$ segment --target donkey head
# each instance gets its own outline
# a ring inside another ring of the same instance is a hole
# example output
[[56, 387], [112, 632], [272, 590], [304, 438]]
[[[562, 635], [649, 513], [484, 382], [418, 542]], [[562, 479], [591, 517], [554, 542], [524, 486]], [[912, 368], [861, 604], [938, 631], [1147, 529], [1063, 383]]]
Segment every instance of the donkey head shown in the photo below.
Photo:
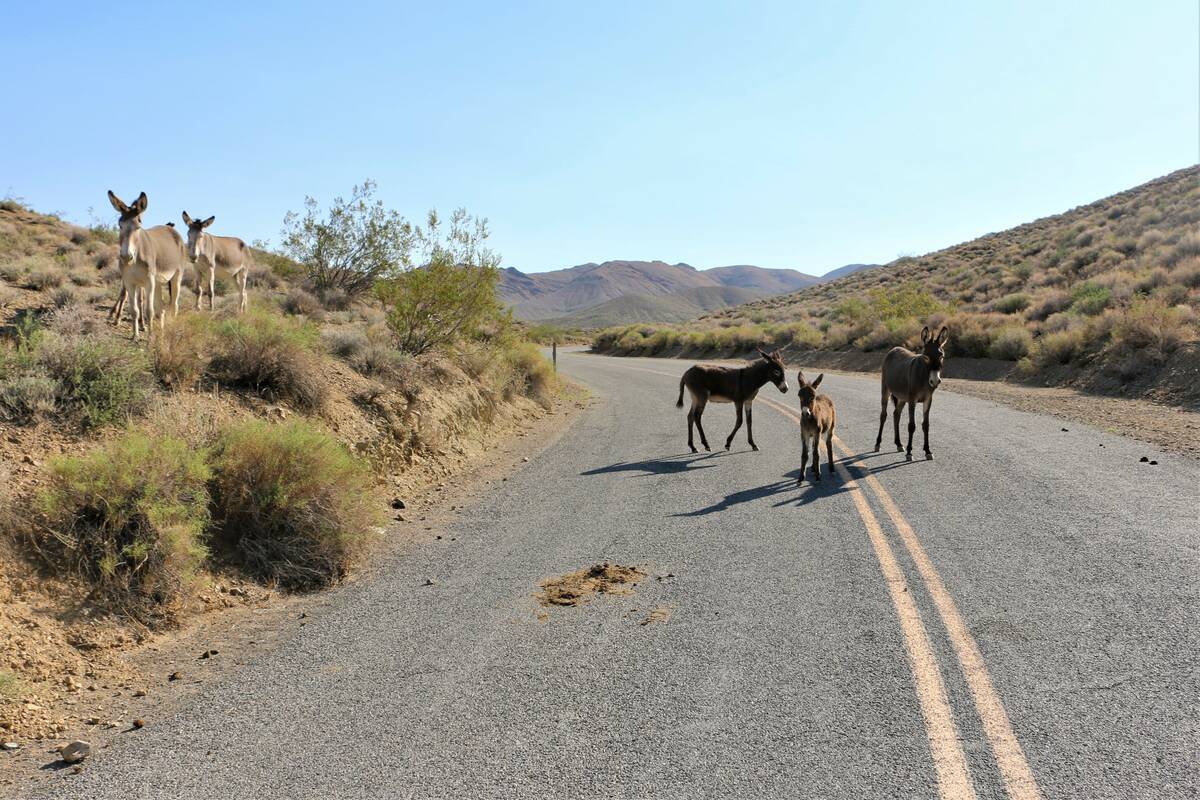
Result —
[[786, 394], [788, 390], [785, 373], [785, 369], [778, 350], [768, 353], [759, 348], [758, 352], [765, 361], [767, 365], [767, 379], [776, 385], [780, 392]]
[[206, 243], [203, 231], [215, 221], [215, 215], [203, 220], [195, 220], [184, 210], [181, 217], [188, 228], [187, 249], [188, 256], [191, 262], [195, 263], [200, 256], [206, 255]]
[[823, 379], [823, 373], [819, 374], [817, 378], [810, 383], [806, 381], [801, 370], [797, 374], [798, 387], [797, 391], [801, 402], [801, 416], [804, 418], [809, 418], [813, 416], [813, 407], [817, 394], [816, 390]]
[[944, 326], [936, 337], [932, 337], [929, 327], [925, 326], [922, 332], [922, 356], [929, 365], [929, 385], [931, 389], [936, 389], [940, 383], [941, 379], [940, 373], [945, 359], [945, 344], [948, 339], [948, 328]]
[[127, 205], [109, 189], [108, 197], [112, 206], [119, 213], [119, 257], [122, 262], [130, 262], [135, 256], [133, 241], [133, 233], [141, 227], [141, 217], [148, 205], [148, 200], [145, 192], [141, 192], [138, 197], [132, 205]]

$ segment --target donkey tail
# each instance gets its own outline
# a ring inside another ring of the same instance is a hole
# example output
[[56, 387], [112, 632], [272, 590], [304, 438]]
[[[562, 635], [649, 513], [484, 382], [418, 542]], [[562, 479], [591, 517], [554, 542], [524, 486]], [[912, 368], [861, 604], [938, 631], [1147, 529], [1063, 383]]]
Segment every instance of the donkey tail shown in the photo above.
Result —
[[682, 377], [679, 384], [679, 395], [676, 404], [676, 408], [682, 408], [684, 404], [683, 401], [683, 397], [685, 385], [685, 381]]

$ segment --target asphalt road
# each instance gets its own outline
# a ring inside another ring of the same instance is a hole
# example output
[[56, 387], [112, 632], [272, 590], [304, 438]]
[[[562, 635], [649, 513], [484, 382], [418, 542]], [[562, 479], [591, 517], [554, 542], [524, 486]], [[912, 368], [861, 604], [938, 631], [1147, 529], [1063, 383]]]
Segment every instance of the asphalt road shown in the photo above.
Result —
[[[818, 486], [796, 484], [799, 450], [796, 397], [766, 386], [755, 408], [756, 453], [740, 433], [732, 452], [687, 453], [685, 413], [673, 407], [683, 363], [561, 353], [560, 368], [590, 386], [599, 399], [567, 433], [510, 479], [485, 492], [442, 541], [401, 547], [376, 579], [337, 593], [324, 611], [277, 649], [204, 692], [195, 704], [94, 756], [84, 773], [54, 779], [53, 796], [76, 798], [660, 798], [1191, 797], [1200, 785], [1198, 684], [1198, 464], [1082, 425], [1008, 409], [974, 398], [939, 391], [932, 413], [933, 462], [870, 452], [878, 419], [876, 380], [828, 375], [822, 387], [838, 404], [839, 438], [854, 456]], [[627, 596], [599, 596], [583, 606], [542, 611], [532, 596], [541, 579], [605, 561], [642, 566], [651, 576]], [[732, 408], [710, 405], [706, 431], [719, 444], [732, 425]], [[669, 609], [670, 620], [642, 625], [650, 610]]]

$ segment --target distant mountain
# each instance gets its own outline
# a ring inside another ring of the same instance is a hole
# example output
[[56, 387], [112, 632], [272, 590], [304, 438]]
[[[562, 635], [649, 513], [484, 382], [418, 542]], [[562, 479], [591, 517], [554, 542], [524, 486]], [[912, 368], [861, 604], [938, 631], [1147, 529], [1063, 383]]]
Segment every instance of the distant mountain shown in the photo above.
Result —
[[[558, 319], [623, 298], [638, 297], [643, 299], [609, 307], [623, 317], [632, 312], [650, 314], [652, 306], [666, 313], [689, 306], [698, 306], [708, 311], [758, 298], [789, 292], [817, 283], [819, 279], [794, 270], [761, 268], [749, 265], [722, 267], [702, 271], [684, 263], [670, 264], [660, 261], [636, 261], [619, 260], [584, 264], [562, 270], [527, 274], [512, 268], [502, 270], [498, 291], [503, 302], [512, 306], [516, 317], [528, 320]], [[648, 304], [646, 298], [682, 296], [682, 303]], [[690, 289], [741, 289], [736, 295], [711, 291], [685, 296]], [[658, 316], [634, 321], [667, 321]], [[731, 298], [721, 305], [712, 305], [723, 297]]]
[[687, 288], [676, 294], [655, 296], [641, 295], [627, 295], [560, 317], [547, 319], [547, 322], [564, 327], [589, 329], [642, 322], [681, 322], [690, 320], [707, 313], [761, 298], [762, 294], [743, 288], [730, 286], [706, 287]]
[[830, 271], [821, 276], [818, 282], [822, 283], [838, 279], [857, 272], [873, 269], [882, 266], [877, 264], [849, 264], [842, 267]]

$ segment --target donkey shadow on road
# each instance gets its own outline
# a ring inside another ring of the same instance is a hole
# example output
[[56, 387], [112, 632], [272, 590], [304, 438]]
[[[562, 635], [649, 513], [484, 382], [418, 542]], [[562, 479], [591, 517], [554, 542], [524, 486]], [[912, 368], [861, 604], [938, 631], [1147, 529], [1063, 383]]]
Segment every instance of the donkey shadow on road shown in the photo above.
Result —
[[830, 496], [847, 490], [836, 474], [824, 473], [821, 482], [814, 484], [807, 477], [804, 485], [798, 485], [796, 479], [799, 475], [799, 469], [794, 469], [784, 475], [782, 479], [755, 487], [731, 493], [718, 502], [694, 511], [671, 514], [677, 517], [696, 517], [721, 512], [741, 504], [800, 490], [799, 496], [788, 497], [773, 505], [777, 507], [794, 504], [803, 505], [825, 496]]
[[839, 461], [853, 473], [874, 474], [924, 462], [924, 457], [912, 461], [900, 460], [887, 463], [878, 463], [872, 466], [867, 463], [868, 459], [903, 455], [889, 449], [878, 452], [869, 452], [854, 454]]
[[700, 463], [724, 455], [720, 453], [707, 453], [700, 455], [685, 453], [674, 456], [639, 461], [621, 462], [585, 471], [579, 474], [586, 476], [626, 472], [639, 473], [644, 476], [681, 473], [714, 467], [714, 463]]

